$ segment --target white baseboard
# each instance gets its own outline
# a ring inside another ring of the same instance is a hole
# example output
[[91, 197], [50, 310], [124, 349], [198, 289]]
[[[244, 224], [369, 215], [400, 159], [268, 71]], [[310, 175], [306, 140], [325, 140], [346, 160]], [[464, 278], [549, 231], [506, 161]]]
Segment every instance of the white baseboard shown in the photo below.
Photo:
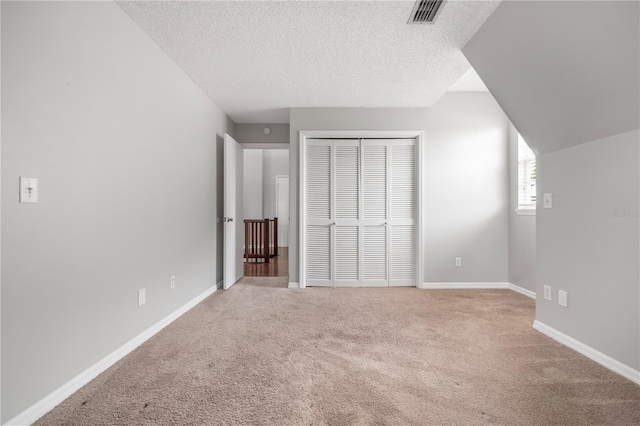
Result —
[[533, 324], [533, 328], [562, 344], [589, 358], [607, 368], [640, 385], [640, 371], [634, 369], [612, 358], [557, 330], [535, 319]]
[[63, 401], [135, 349], [178, 318], [201, 302], [216, 291], [217, 287], [212, 287], [181, 307], [116, 350], [53, 392], [7, 422], [4, 425], [31, 425], [44, 415], [50, 411]]
[[508, 282], [437, 282], [426, 282], [419, 288], [424, 289], [509, 289], [529, 297], [535, 299], [535, 292], [526, 289]]
[[217, 283], [216, 288], [218, 290], [224, 289], [223, 288], [223, 280], [221, 280], [221, 281]]
[[535, 300], [536, 298], [536, 293], [532, 291], [519, 286], [511, 283], [507, 283], [507, 288], [516, 292], [522, 294]]
[[504, 289], [508, 288], [509, 283], [505, 282], [424, 282], [421, 288], [424, 289]]
[[[534, 299], [536, 298], [536, 293], [508, 282], [426, 282], [417, 288], [424, 289], [509, 289]], [[300, 288], [299, 283], [289, 281], [288, 288]]]

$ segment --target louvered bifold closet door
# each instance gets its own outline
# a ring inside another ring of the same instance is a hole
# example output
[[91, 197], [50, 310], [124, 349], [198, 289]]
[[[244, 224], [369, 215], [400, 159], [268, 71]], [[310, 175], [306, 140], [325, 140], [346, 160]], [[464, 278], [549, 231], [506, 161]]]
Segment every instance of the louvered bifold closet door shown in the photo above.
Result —
[[416, 286], [417, 271], [416, 266], [416, 253], [417, 249], [416, 222], [417, 201], [416, 186], [416, 150], [415, 139], [395, 140], [389, 146], [389, 163], [390, 180], [389, 189], [390, 197], [389, 230], [390, 247], [389, 252], [390, 259], [389, 276], [391, 286]]
[[388, 153], [389, 149], [387, 141], [366, 140], [361, 143], [362, 175], [362, 214], [361, 227], [363, 236], [362, 253], [362, 286], [388, 286], [388, 229], [387, 225], [388, 217]]
[[306, 169], [306, 199], [307, 205], [306, 236], [306, 284], [313, 286], [332, 286], [332, 237], [331, 233], [332, 223], [332, 160], [333, 156], [331, 142], [324, 140], [309, 140], [307, 148]]
[[359, 219], [360, 215], [360, 151], [359, 140], [333, 140], [334, 168], [334, 192], [335, 196], [334, 209], [334, 224], [333, 228], [334, 236], [334, 286], [361, 286], [360, 265], [360, 257], [361, 251]]
[[417, 274], [416, 199], [416, 142], [412, 139], [365, 139], [359, 140], [311, 139], [307, 142], [305, 163], [306, 195], [305, 278], [307, 286], [415, 286]]

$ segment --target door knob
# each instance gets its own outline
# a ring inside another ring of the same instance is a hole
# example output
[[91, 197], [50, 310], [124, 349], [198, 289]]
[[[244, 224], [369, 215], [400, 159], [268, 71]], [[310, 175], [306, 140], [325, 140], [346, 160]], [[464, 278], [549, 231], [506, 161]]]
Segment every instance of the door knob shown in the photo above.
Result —
[[233, 218], [227, 217], [223, 217], [222, 220], [222, 222], [233, 222]]

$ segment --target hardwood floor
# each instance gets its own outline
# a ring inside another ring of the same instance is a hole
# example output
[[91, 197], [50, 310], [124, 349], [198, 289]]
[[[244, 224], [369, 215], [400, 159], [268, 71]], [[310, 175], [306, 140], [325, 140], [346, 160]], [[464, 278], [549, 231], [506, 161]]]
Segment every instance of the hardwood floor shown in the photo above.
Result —
[[288, 247], [279, 247], [278, 250], [279, 255], [271, 259], [269, 263], [257, 262], [247, 262], [245, 258], [244, 267], [244, 277], [283, 277], [288, 276]]

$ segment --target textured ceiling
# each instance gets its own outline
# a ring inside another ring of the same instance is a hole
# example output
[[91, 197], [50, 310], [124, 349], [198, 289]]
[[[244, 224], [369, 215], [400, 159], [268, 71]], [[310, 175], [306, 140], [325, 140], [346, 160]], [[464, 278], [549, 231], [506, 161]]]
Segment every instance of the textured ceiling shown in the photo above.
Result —
[[498, 5], [497, 1], [449, 1], [444, 4], [435, 25], [406, 25], [415, 1], [260, 1], [256, 2], [234, 1], [142, 1], [118, 2], [124, 11], [207, 93], [209, 97], [237, 123], [289, 122], [289, 107], [429, 107], [470, 68], [461, 50]]

